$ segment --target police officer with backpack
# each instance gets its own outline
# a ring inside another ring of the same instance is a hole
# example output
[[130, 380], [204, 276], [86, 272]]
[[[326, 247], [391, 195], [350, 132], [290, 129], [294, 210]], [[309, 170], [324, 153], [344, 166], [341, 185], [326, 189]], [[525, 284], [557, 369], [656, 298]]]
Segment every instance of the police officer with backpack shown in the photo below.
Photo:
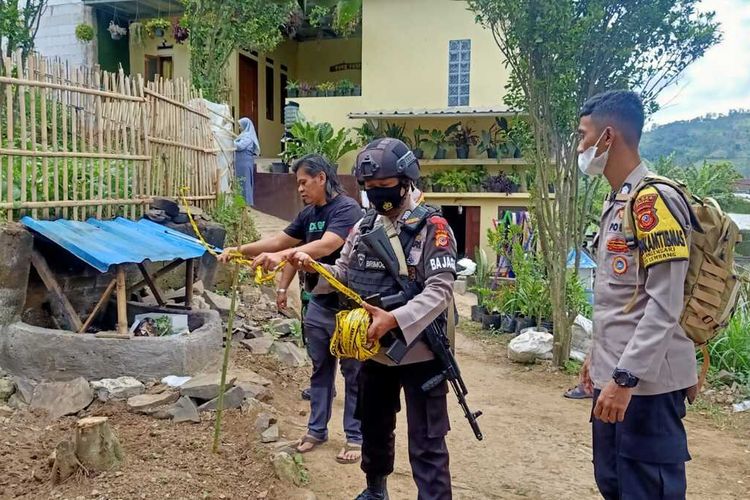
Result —
[[[411, 196], [419, 176], [419, 165], [415, 156], [402, 141], [385, 137], [371, 143], [358, 154], [355, 172], [373, 209], [356, 225], [350, 234], [335, 265], [327, 267], [337, 278], [363, 297], [396, 295], [405, 288], [415, 289], [407, 303], [389, 311], [370, 305], [365, 306], [373, 318], [367, 336], [381, 341], [381, 350], [375, 357], [363, 363], [359, 380], [358, 416], [361, 420], [363, 441], [361, 469], [366, 473], [367, 488], [358, 496], [358, 500], [387, 500], [386, 478], [394, 471], [396, 413], [400, 410], [400, 391], [404, 389], [408, 425], [409, 457], [420, 500], [446, 500], [452, 498], [449, 458], [445, 437], [449, 429], [445, 380], [425, 393], [422, 386], [443, 369], [421, 334], [434, 323], [445, 333], [451, 315], [453, 286], [456, 275], [456, 243], [451, 228], [436, 210], [420, 203]], [[379, 256], [361, 241], [374, 231], [383, 227], [397, 259], [389, 264], [399, 269], [399, 279], [393, 276]], [[398, 364], [386, 355], [388, 340], [394, 333], [408, 346], [408, 351]], [[307, 268], [312, 258], [299, 252], [291, 260]]]
[[[582, 370], [582, 383], [595, 395], [592, 417], [594, 473], [599, 490], [605, 499], [685, 499], [686, 489], [685, 463], [690, 459], [683, 421], [686, 411], [686, 398], [693, 402], [698, 381], [694, 345], [680, 325], [684, 288], [689, 262], [690, 239], [693, 228], [690, 207], [681, 192], [666, 184], [649, 185], [640, 190], [639, 184], [650, 173], [639, 157], [639, 143], [644, 122], [643, 104], [638, 95], [628, 91], [611, 91], [589, 98], [580, 112], [578, 158], [580, 170], [587, 175], [604, 175], [612, 189], [604, 204], [596, 252], [597, 272], [594, 294], [594, 330], [591, 350]], [[627, 219], [634, 221], [633, 238], [629, 238]], [[631, 198], [632, 220], [626, 211]]]

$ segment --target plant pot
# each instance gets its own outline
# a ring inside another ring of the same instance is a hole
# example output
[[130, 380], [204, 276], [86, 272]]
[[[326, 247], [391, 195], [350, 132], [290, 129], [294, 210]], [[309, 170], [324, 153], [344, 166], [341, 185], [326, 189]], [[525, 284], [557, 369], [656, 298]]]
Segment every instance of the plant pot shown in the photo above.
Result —
[[482, 306], [476, 305], [472, 306], [471, 307], [471, 320], [475, 322], [481, 322], [482, 318], [486, 313], [486, 309]]
[[504, 314], [501, 321], [500, 330], [505, 333], [514, 333], [516, 328], [516, 319], [512, 315]]
[[498, 155], [497, 150], [498, 149], [489, 149], [488, 148], [487, 153], [488, 158], [491, 158], [496, 159]]
[[158, 38], [164, 37], [165, 33], [165, 30], [162, 28], [155, 28], [154, 31], [154, 36]]
[[444, 192], [443, 190], [443, 186], [439, 184], [433, 184], [433, 192], [438, 193]]
[[524, 330], [532, 327], [536, 325], [536, 321], [534, 318], [518, 317], [516, 319], [515, 333], [520, 334]]
[[501, 324], [502, 319], [502, 315], [496, 313], [484, 314], [481, 322], [484, 329], [499, 329]]
[[444, 186], [444, 192], [449, 193], [453, 193], [457, 192], [457, 188], [454, 186]]
[[422, 159], [424, 155], [424, 151], [420, 148], [416, 148], [412, 150], [412, 151], [417, 159]]
[[279, 162], [274, 162], [271, 166], [271, 172], [274, 173], [279, 173], [288, 174], [289, 172], [289, 165]]
[[299, 93], [298, 89], [288, 89], [287, 92], [287, 97], [292, 98], [297, 97]]
[[443, 148], [438, 148], [435, 153], [434, 158], [435, 160], [445, 159], [447, 155], [447, 150]]
[[354, 96], [361, 96], [362, 90], [361, 91], [361, 86], [355, 86], [353, 93]]
[[469, 147], [467, 146], [457, 146], [456, 149], [456, 154], [458, 159], [468, 159], [469, 151]]

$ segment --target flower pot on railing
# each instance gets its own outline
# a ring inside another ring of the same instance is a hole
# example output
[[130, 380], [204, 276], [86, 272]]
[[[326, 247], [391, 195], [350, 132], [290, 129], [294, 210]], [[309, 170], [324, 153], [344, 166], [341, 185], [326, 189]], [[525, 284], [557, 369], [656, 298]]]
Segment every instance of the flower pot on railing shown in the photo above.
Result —
[[447, 155], [447, 150], [444, 148], [438, 148], [435, 153], [434, 158], [434, 159], [438, 160], [445, 159]]
[[274, 173], [281, 173], [285, 174], [289, 173], [289, 165], [286, 164], [281, 162], [274, 162], [271, 166], [271, 172]]
[[498, 155], [497, 150], [498, 149], [492, 148], [488, 149], [487, 150], [487, 154], [488, 158], [496, 159]]
[[424, 151], [420, 148], [414, 148], [412, 151], [416, 158], [418, 159], [422, 159], [424, 155]]
[[456, 154], [458, 159], [468, 159], [469, 153], [469, 146], [467, 145], [465, 146], [457, 146], [456, 149]]

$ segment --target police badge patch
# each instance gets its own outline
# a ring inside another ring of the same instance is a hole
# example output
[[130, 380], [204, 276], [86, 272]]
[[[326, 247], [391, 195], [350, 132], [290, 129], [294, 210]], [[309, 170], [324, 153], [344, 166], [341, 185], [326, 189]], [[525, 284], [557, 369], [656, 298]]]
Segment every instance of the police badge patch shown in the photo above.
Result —
[[618, 275], [622, 275], [626, 273], [628, 269], [628, 264], [626, 258], [621, 256], [618, 256], [613, 259], [612, 267], [614, 272]]
[[657, 216], [655, 207], [658, 194], [654, 193], [648, 193], [646, 194], [641, 194], [636, 200], [634, 206], [635, 217], [637, 226], [642, 231], [647, 232], [653, 229], [658, 224], [659, 220]]

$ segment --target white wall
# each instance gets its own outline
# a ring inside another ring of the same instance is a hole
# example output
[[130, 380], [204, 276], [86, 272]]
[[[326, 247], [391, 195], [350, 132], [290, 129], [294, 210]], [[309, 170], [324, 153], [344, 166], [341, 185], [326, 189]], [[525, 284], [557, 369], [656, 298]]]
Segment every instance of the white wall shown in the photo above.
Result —
[[85, 22], [94, 26], [94, 14], [92, 8], [84, 6], [82, 0], [49, 0], [47, 8], [42, 17], [35, 42], [36, 50], [43, 55], [52, 58], [58, 57], [66, 60], [73, 65], [93, 65], [97, 62], [96, 39], [88, 43], [83, 43], [77, 40], [75, 34], [75, 29], [78, 24]]

